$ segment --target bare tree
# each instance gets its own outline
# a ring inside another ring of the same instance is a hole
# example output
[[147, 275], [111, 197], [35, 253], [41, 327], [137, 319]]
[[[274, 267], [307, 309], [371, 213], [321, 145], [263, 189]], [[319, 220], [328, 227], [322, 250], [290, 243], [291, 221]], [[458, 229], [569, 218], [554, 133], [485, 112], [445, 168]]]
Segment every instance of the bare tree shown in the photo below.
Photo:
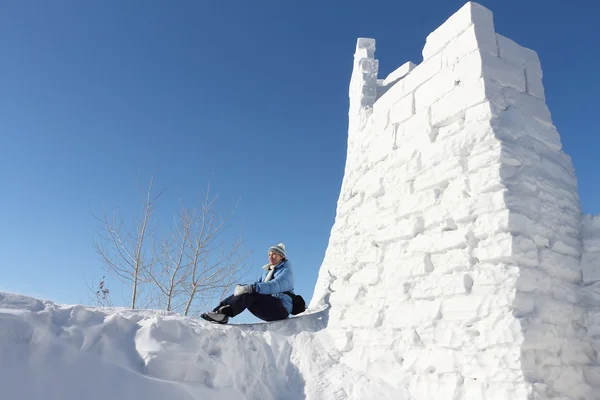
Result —
[[133, 229], [126, 229], [124, 223], [116, 219], [116, 212], [110, 220], [105, 214], [102, 218], [98, 218], [102, 223], [105, 234], [100, 234], [100, 240], [94, 240], [94, 246], [102, 261], [106, 271], [123, 282], [131, 286], [131, 298], [130, 307], [135, 310], [140, 292], [140, 287], [145, 277], [145, 272], [152, 267], [156, 260], [154, 251], [148, 248], [153, 246], [153, 232], [149, 227], [151, 217], [155, 209], [155, 203], [164, 191], [155, 196], [152, 193], [154, 174], [150, 181], [148, 190], [144, 193], [140, 193], [140, 200], [142, 207], [139, 215], [134, 212]]
[[244, 260], [249, 253], [243, 253], [241, 235], [231, 237], [231, 228], [237, 205], [224, 217], [216, 215], [215, 203], [218, 196], [210, 197], [210, 182], [205, 196], [198, 207], [188, 209], [182, 204], [171, 228], [162, 237], [149, 227], [156, 203], [162, 192], [153, 197], [152, 191], [154, 180], [153, 175], [147, 191], [141, 198], [142, 208], [140, 213], [135, 215], [130, 232], [125, 229], [123, 222], [117, 222], [114, 216], [110, 221], [107, 217], [100, 218], [104, 232], [94, 244], [106, 270], [112, 275], [131, 287], [131, 308], [140, 308], [139, 297], [143, 290], [148, 301], [147, 306], [177, 312], [186, 315], [194, 315], [200, 307], [205, 308], [208, 303], [232, 291], [234, 284], [242, 278], [246, 270]]
[[213, 207], [216, 196], [210, 200], [208, 190], [207, 195], [199, 210], [194, 210], [194, 228], [189, 238], [189, 247], [191, 251], [191, 262], [189, 268], [189, 278], [184, 281], [188, 297], [184, 314], [189, 315], [193, 303], [197, 298], [204, 308], [207, 301], [219, 293], [221, 299], [225, 292], [231, 291], [236, 279], [241, 277], [245, 271], [244, 258], [249, 254], [241, 252], [242, 241], [241, 237], [231, 239], [231, 244], [221, 239], [221, 235], [236, 211], [237, 207], [225, 218], [216, 218]]
[[218, 196], [209, 197], [210, 183], [205, 198], [198, 208], [188, 209], [181, 207], [171, 238], [162, 242], [160, 261], [150, 270], [148, 275], [159, 291], [159, 299], [156, 305], [169, 311], [176, 311], [186, 315], [192, 315], [195, 309], [205, 306], [216, 297], [226, 291], [231, 291], [237, 279], [241, 277], [245, 271], [244, 259], [248, 254], [241, 251], [242, 241], [240, 237], [227, 238], [227, 229], [231, 227], [231, 222], [237, 210], [237, 206], [226, 217], [217, 217], [213, 206]]
[[190, 230], [191, 220], [187, 216], [187, 211], [181, 206], [179, 220], [176, 219], [170, 239], [163, 240], [159, 249], [159, 253], [156, 257], [157, 262], [148, 271], [148, 277], [157, 290], [152, 299], [152, 305], [167, 311], [174, 311], [177, 307], [174, 303], [183, 292], [182, 288], [185, 280], [188, 276], [187, 272], [188, 268], [187, 259], [187, 240]]

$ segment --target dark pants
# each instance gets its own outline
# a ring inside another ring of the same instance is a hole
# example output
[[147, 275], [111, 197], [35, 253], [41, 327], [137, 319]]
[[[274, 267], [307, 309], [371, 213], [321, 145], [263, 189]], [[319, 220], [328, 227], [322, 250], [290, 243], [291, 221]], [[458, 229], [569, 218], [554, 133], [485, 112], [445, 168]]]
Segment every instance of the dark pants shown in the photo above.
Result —
[[281, 300], [271, 295], [267, 295], [254, 293], [248, 293], [237, 296], [232, 295], [221, 301], [220, 305], [215, 310], [222, 306], [230, 305], [230, 309], [225, 309], [223, 313], [230, 317], [234, 317], [247, 309], [258, 318], [265, 321], [273, 321], [285, 319], [290, 315], [281, 301]]

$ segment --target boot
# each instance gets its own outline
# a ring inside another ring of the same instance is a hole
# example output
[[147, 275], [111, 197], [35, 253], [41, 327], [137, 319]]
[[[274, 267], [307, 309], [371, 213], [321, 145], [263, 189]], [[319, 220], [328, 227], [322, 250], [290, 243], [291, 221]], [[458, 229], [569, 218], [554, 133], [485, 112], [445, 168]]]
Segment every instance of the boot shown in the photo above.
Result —
[[214, 311], [201, 314], [201, 318], [202, 318], [208, 321], [220, 324], [227, 324], [229, 317], [231, 314], [231, 310], [230, 306], [221, 306]]

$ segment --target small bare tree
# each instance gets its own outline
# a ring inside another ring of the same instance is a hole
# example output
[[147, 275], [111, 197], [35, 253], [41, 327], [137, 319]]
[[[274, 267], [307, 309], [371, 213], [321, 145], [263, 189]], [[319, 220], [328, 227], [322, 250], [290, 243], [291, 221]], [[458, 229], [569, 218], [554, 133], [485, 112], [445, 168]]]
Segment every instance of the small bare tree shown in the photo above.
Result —
[[105, 215], [97, 219], [101, 221], [105, 233], [100, 235], [100, 240], [94, 240], [94, 246], [102, 261], [104, 266], [108, 273], [116, 277], [123, 282], [131, 286], [131, 298], [130, 307], [135, 310], [140, 292], [140, 287], [144, 280], [146, 271], [151, 268], [156, 261], [155, 252], [147, 247], [153, 247], [153, 232], [149, 227], [152, 215], [155, 210], [155, 203], [164, 191], [155, 196], [152, 193], [154, 174], [151, 179], [147, 192], [139, 194], [142, 207], [138, 216], [134, 211], [133, 230], [127, 230], [123, 222], [116, 219], [116, 213], [110, 219]]
[[187, 316], [194, 314], [196, 309], [206, 307], [207, 303], [226, 291], [231, 291], [237, 278], [241, 278], [245, 271], [244, 259], [248, 254], [241, 251], [242, 240], [238, 238], [226, 239], [227, 231], [238, 206], [227, 216], [218, 218], [214, 210], [214, 206], [217, 196], [210, 198], [210, 183], [205, 198], [198, 208], [187, 209], [182, 206], [169, 241], [162, 241], [160, 259], [149, 272], [149, 277], [159, 290], [156, 305], [169, 311], [175, 311]]
[[191, 253], [189, 269], [189, 278], [184, 281], [187, 296], [187, 300], [184, 314], [189, 315], [193, 303], [196, 298], [204, 309], [207, 301], [219, 294], [221, 299], [225, 292], [230, 292], [236, 280], [244, 275], [246, 265], [242, 262], [249, 253], [241, 253], [241, 247], [242, 243], [241, 236], [237, 238], [233, 237], [230, 244], [221, 239], [222, 234], [237, 209], [237, 205], [229, 216], [217, 219], [213, 210], [213, 204], [217, 197], [210, 199], [208, 192], [199, 210], [193, 210], [193, 230], [188, 240]]
[[112, 303], [110, 297], [110, 291], [105, 281], [105, 277], [104, 275], [95, 287], [92, 287], [86, 282], [88, 289], [91, 293], [95, 302], [98, 306], [105, 307], [112, 307]]
[[154, 178], [153, 175], [147, 191], [141, 198], [142, 210], [133, 220], [133, 229], [127, 231], [122, 222], [117, 223], [115, 218], [98, 218], [102, 223], [104, 232], [94, 244], [106, 270], [112, 275], [131, 287], [132, 294], [130, 308], [140, 308], [138, 299], [143, 289], [148, 299], [148, 306], [193, 316], [200, 307], [205, 308], [208, 302], [223, 297], [225, 293], [231, 292], [234, 284], [242, 278], [246, 270], [244, 260], [248, 254], [242, 252], [241, 232], [239, 237], [228, 237], [237, 206], [225, 217], [218, 217], [214, 209], [217, 196], [210, 197], [210, 183], [205, 197], [199, 206], [187, 210], [182, 204], [173, 225], [164, 238], [159, 237], [149, 226], [156, 203], [162, 192], [155, 196], [152, 193]]
[[186, 219], [186, 211], [182, 207], [180, 211], [179, 222], [176, 218], [171, 238], [162, 241], [156, 257], [157, 262], [147, 271], [150, 282], [155, 286], [156, 292], [152, 296], [151, 302], [152, 306], [170, 311], [174, 311], [178, 307], [175, 303], [183, 292], [182, 288], [184, 281], [188, 278], [187, 269], [186, 251], [187, 249], [187, 238], [189, 234], [191, 221]]

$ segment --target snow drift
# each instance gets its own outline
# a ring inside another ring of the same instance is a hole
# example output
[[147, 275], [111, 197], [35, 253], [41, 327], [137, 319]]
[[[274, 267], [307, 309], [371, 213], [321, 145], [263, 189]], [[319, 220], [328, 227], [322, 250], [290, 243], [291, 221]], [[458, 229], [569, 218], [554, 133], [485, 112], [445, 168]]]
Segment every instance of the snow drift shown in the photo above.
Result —
[[42, 399], [60, 400], [101, 399], [263, 399], [360, 398], [368, 396], [365, 387], [386, 397], [386, 385], [339, 363], [326, 336], [315, 334], [326, 326], [324, 310], [310, 312], [302, 317], [280, 322], [220, 326], [161, 311], [135, 311], [124, 309], [102, 309], [79, 306], [60, 306], [51, 302], [0, 292], [0, 384], [3, 399], [25, 400]]
[[336, 217], [308, 313], [279, 323], [218, 326], [162, 312], [97, 309], [59, 305], [14, 295], [0, 296], [0, 342], [3, 366], [0, 382], [8, 399], [57, 399], [142, 398], [350, 399], [383, 398], [423, 400], [600, 399], [600, 271], [600, 217], [582, 216], [573, 164], [564, 151], [545, 102], [541, 64], [536, 53], [495, 32], [492, 12], [476, 3], [468, 3], [427, 37], [420, 65], [408, 62], [384, 78], [379, 78], [374, 39], [358, 39], [350, 88], [348, 152]]

